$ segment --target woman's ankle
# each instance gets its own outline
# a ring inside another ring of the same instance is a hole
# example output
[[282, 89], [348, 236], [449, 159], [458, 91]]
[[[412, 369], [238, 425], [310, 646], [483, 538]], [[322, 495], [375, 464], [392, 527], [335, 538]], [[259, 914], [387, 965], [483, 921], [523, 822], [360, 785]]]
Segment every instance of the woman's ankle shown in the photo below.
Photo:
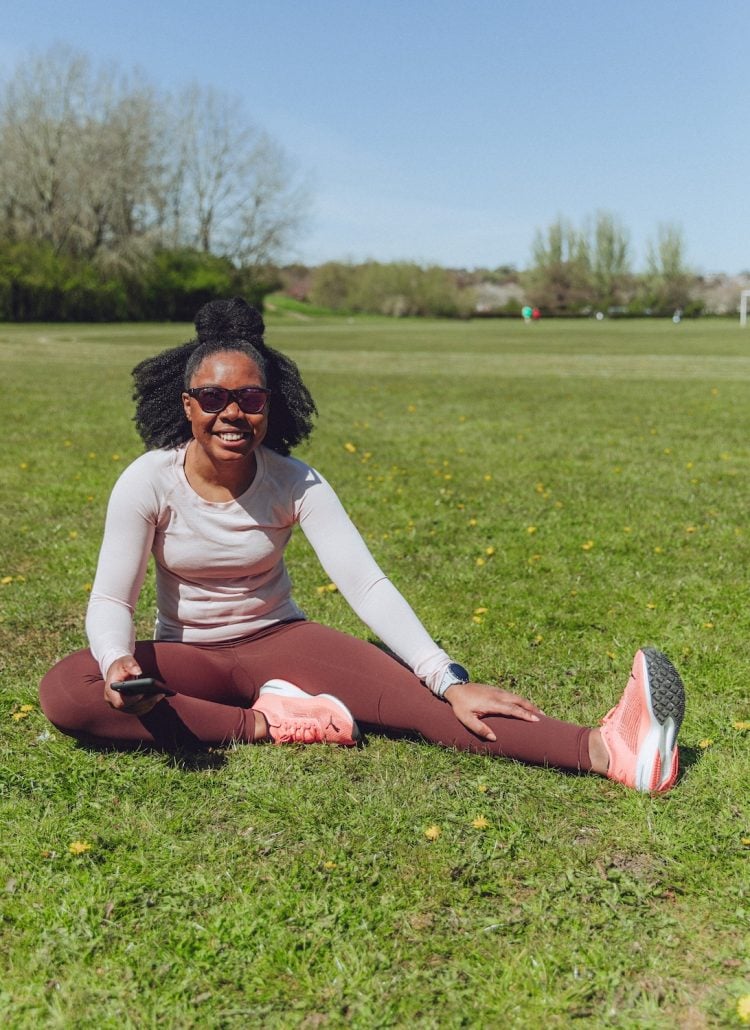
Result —
[[591, 772], [606, 776], [609, 765], [609, 754], [605, 745], [599, 728], [593, 728], [590, 733], [588, 744]]

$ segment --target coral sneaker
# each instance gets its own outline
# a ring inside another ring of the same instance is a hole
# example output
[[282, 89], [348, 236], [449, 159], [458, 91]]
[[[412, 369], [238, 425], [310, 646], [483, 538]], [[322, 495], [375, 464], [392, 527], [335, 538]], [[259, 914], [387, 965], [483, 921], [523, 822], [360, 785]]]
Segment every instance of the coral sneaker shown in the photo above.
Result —
[[271, 679], [261, 687], [258, 699], [252, 708], [265, 716], [272, 741], [276, 744], [293, 743], [326, 743], [355, 746], [361, 738], [360, 731], [349, 710], [341, 701], [328, 694], [310, 695], [293, 684], [281, 679]]
[[685, 696], [683, 684], [675, 668], [664, 654], [653, 648], [643, 648], [636, 653], [630, 678], [620, 701], [602, 720], [601, 736], [609, 755], [608, 778], [644, 792], [665, 792], [675, 784], [678, 770], [678, 752], [676, 741], [685, 710]]

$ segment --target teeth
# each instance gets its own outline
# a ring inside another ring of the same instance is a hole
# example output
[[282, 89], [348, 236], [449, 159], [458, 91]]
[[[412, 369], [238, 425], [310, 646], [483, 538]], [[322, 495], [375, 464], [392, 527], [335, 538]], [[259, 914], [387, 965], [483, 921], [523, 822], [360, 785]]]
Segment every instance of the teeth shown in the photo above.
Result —
[[244, 439], [244, 434], [238, 433], [233, 433], [226, 432], [217, 434], [222, 440], [231, 441], [238, 441]]

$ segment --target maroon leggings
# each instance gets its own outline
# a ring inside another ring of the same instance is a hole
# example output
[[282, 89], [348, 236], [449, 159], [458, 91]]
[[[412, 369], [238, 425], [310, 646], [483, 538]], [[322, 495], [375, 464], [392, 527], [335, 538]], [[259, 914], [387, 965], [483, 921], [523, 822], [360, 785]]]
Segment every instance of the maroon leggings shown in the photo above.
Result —
[[498, 715], [485, 718], [497, 736], [496, 742], [483, 741], [464, 727], [455, 717], [449, 704], [433, 696], [414, 674], [376, 646], [312, 622], [300, 621], [278, 624], [243, 640], [210, 645], [176, 642], [138, 642], [134, 654], [145, 676], [155, 676], [177, 693], [161, 701], [146, 715], [138, 716], [114, 710], [103, 699], [103, 681], [97, 664], [88, 649], [76, 652], [55, 665], [40, 683], [40, 699], [43, 712], [58, 729], [83, 741], [132, 746], [143, 744], [169, 749], [254, 741], [254, 716], [248, 712], [264, 682], [274, 677], [289, 680], [310, 694], [331, 693], [346, 704], [363, 731], [379, 731], [394, 735], [416, 735], [435, 743], [477, 753], [491, 753], [531, 763], [587, 772], [591, 767], [588, 751], [589, 728], [544, 717], [535, 723]]

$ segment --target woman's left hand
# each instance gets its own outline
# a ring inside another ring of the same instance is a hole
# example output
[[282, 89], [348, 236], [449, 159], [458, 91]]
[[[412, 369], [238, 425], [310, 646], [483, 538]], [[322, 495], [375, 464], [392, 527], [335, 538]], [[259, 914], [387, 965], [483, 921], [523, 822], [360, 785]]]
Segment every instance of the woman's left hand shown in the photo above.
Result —
[[526, 721], [537, 721], [544, 713], [532, 702], [521, 696], [489, 685], [474, 683], [455, 683], [446, 690], [444, 697], [451, 705], [454, 713], [461, 723], [474, 734], [488, 741], [495, 741], [496, 737], [491, 728], [481, 721], [484, 716], [497, 715], [516, 718]]

